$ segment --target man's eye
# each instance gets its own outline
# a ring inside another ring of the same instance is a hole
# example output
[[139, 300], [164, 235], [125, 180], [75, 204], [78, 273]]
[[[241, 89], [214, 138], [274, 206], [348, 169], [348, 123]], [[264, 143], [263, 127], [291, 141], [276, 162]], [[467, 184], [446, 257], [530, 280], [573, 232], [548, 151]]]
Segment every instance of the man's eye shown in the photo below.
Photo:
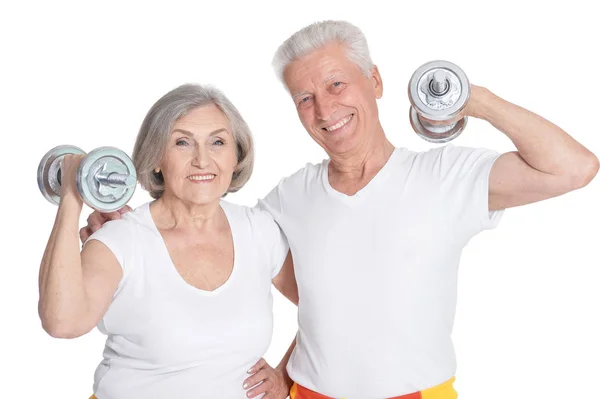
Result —
[[311, 96], [307, 96], [302, 98], [301, 98], [299, 102], [298, 103], [299, 106], [307, 105], [310, 101], [312, 98]]
[[343, 83], [339, 82], [334, 82], [333, 85], [335, 87], [337, 87], [341, 85]]

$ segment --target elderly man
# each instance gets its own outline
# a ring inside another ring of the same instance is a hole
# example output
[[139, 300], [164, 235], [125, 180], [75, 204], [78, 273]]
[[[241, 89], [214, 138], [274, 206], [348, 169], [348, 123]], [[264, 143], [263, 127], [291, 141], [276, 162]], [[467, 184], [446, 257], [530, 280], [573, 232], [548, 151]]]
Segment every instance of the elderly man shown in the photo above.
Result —
[[382, 94], [382, 78], [370, 58], [366, 40], [359, 29], [346, 22], [328, 21], [305, 26], [282, 44], [274, 57], [274, 68], [291, 95], [304, 128], [331, 158], [317, 165], [309, 165], [282, 181], [260, 204], [271, 213], [288, 238], [293, 257], [299, 293], [299, 328], [296, 347], [288, 364], [289, 375], [297, 384], [291, 393], [300, 398], [308, 397], [383, 398], [395, 397], [454, 398], [456, 394], [451, 386], [456, 366], [451, 336], [456, 301], [457, 271], [462, 248], [477, 232], [497, 226], [504, 209], [546, 199], [585, 186], [598, 172], [598, 159], [561, 129], [542, 118], [500, 98], [483, 87], [474, 86], [465, 114], [488, 121], [512, 140], [518, 150], [500, 155], [490, 150], [466, 148], [449, 145], [420, 153], [391, 145], [378, 118], [377, 100]]
[[554, 197], [585, 186], [598, 173], [598, 158], [558, 127], [539, 116], [502, 99], [482, 87], [472, 86], [466, 115], [488, 121], [512, 140], [518, 151], [500, 154], [490, 150], [458, 147], [450, 144], [421, 153], [394, 147], [387, 138], [378, 116], [377, 99], [382, 96], [382, 77], [371, 60], [366, 40], [360, 29], [344, 21], [324, 21], [307, 26], [291, 36], [278, 49], [273, 63], [277, 73], [289, 92], [305, 129], [330, 157], [317, 165], [310, 164], [284, 180], [258, 204], [269, 211], [286, 235], [292, 253], [299, 294], [298, 335], [286, 370], [295, 383], [291, 390], [291, 398], [412, 398], [443, 399], [457, 398], [453, 385], [456, 364], [451, 335], [456, 302], [457, 271], [463, 246], [478, 232], [496, 227], [505, 209]]

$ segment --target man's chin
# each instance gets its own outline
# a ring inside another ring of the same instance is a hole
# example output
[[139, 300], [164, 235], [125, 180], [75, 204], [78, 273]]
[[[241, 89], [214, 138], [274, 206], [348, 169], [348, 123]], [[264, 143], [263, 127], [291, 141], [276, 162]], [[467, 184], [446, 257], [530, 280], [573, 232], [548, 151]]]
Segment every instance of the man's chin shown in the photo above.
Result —
[[326, 152], [330, 155], [340, 155], [353, 152], [357, 147], [357, 141], [352, 138], [346, 137], [348, 138], [341, 138], [337, 140], [332, 140], [329, 142], [325, 143], [325, 146], [322, 146]]

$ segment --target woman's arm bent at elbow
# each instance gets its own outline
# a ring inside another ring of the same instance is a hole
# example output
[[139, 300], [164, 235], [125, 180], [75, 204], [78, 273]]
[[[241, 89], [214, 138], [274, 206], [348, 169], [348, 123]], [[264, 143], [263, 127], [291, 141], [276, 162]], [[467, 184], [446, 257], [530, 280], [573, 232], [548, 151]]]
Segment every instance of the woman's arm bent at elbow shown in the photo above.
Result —
[[74, 338], [89, 332], [101, 319], [105, 313], [117, 288], [122, 275], [122, 270], [118, 261], [112, 253], [104, 244], [93, 240], [85, 246], [81, 254], [79, 247], [79, 218], [83, 204], [75, 188], [75, 173], [80, 157], [68, 156], [63, 160], [63, 179], [64, 185], [61, 189], [61, 200], [53, 228], [40, 265], [38, 311], [44, 330], [54, 337], [63, 338]]

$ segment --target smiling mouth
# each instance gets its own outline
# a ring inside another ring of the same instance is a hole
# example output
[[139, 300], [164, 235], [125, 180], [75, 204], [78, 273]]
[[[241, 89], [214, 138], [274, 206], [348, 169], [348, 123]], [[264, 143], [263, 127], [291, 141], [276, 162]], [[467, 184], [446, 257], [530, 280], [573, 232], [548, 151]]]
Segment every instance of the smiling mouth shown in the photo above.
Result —
[[339, 129], [345, 125], [353, 118], [354, 114], [350, 114], [350, 115], [346, 117], [340, 121], [333, 125], [328, 127], [323, 127], [322, 129], [329, 132], [332, 132]]
[[186, 178], [192, 181], [199, 181], [208, 182], [213, 180], [216, 176], [215, 174], [210, 174], [206, 175], [191, 175]]

